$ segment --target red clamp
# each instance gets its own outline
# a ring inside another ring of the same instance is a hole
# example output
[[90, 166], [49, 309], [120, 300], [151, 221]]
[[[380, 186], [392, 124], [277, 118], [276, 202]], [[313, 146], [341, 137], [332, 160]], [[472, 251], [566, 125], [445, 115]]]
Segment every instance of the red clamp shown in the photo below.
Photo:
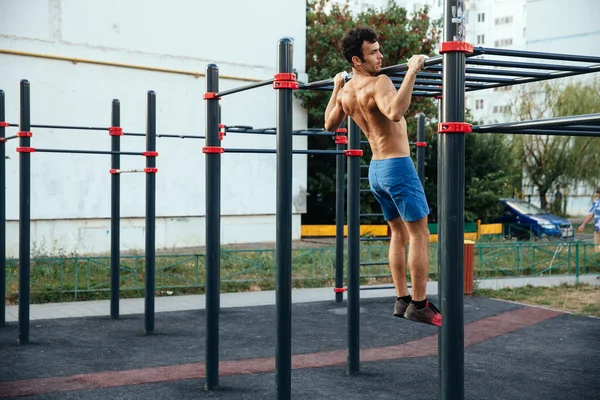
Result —
[[16, 150], [17, 152], [22, 153], [30, 153], [35, 152], [35, 148], [29, 147], [17, 147]]
[[221, 142], [226, 135], [226, 125], [224, 124], [218, 124], [219, 131], [219, 135], [218, 137]]
[[154, 151], [146, 151], [141, 153], [143, 154], [142, 155], [146, 157], [156, 157], [158, 156], [158, 152]]
[[147, 173], [157, 173], [158, 169], [159, 168], [144, 168], [144, 172]]
[[335, 144], [344, 144], [342, 145], [348, 144], [348, 140], [347, 136], [339, 135], [341, 136], [335, 136]]
[[472, 133], [472, 124], [461, 122], [447, 122], [443, 123], [438, 123], [438, 133]]
[[352, 149], [350, 150], [346, 150], [344, 151], [346, 156], [350, 156], [359, 157], [363, 155], [363, 150], [356, 149]]
[[274, 78], [273, 87], [275, 89], [291, 89], [295, 90], [299, 89], [300, 84], [296, 80], [296, 75], [293, 73], [277, 73]]
[[335, 293], [342, 293], [346, 292], [346, 288], [335, 288], [333, 289]]
[[450, 41], [441, 43], [439, 50], [439, 53], [442, 54], [449, 52], [473, 53], [474, 49], [473, 45], [467, 42], [461, 41]]
[[6, 143], [7, 141], [4, 137], [0, 137], [0, 143]]
[[110, 137], [111, 136], [123, 136], [123, 131], [122, 127], [109, 127], [108, 129]]
[[416, 147], [426, 147], [427, 145], [427, 143], [425, 142], [416, 142], [414, 143]]
[[204, 148], [203, 146], [202, 152], [206, 154], [215, 154], [224, 153], [225, 151], [225, 149], [221, 147], [217, 146], [205, 146]]
[[345, 128], [340, 128], [336, 129], [335, 133], [347, 133], [347, 129]]
[[203, 95], [203, 99], [205, 100], [214, 99], [219, 100], [222, 98], [216, 96], [216, 92], [207, 92]]
[[15, 135], [18, 137], [32, 137], [32, 132], [26, 131], [20, 131]]
[[7, 122], [0, 122], [0, 127], [8, 127], [11, 125]]
[[119, 173], [118, 170], [119, 169], [111, 169], [108, 171], [112, 174], [117, 174]]

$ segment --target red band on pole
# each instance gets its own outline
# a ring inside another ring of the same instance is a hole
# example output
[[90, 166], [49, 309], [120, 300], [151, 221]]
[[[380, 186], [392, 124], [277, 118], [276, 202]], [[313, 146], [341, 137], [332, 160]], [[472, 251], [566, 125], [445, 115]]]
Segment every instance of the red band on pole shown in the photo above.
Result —
[[296, 80], [296, 75], [293, 73], [278, 73], [274, 75], [273, 89], [291, 89], [295, 90], [299, 89], [299, 84]]
[[218, 100], [222, 99], [220, 97], [216, 97], [216, 92], [207, 92], [203, 95], [203, 99], [207, 100], [210, 99], [214, 99]]
[[345, 155], [348, 156], [357, 156], [359, 157], [363, 155], [363, 151], [361, 150], [356, 149], [353, 149], [349, 150], [345, 150]]
[[447, 122], [443, 123], [438, 123], [438, 133], [472, 133], [472, 125], [468, 123], [458, 122]]
[[335, 293], [342, 293], [346, 292], [346, 289], [344, 288], [335, 288], [333, 289]]
[[11, 125], [7, 122], [0, 122], [0, 127], [8, 127]]
[[26, 131], [20, 131], [15, 135], [18, 137], [32, 137], [32, 132]]
[[146, 151], [142, 153], [143, 156], [150, 157], [156, 157], [158, 156], [158, 152], [154, 151]]
[[348, 141], [347, 136], [335, 136], [335, 144], [348, 144]]
[[112, 174], [117, 174], [119, 173], [117, 169], [111, 169], [108, 171]]
[[144, 168], [144, 172], [147, 173], [157, 173], [158, 169], [159, 168]]
[[426, 147], [427, 145], [427, 143], [425, 142], [415, 142], [415, 146], [418, 147]]
[[17, 147], [16, 150], [17, 152], [22, 153], [30, 153], [35, 152], [35, 148], [29, 147]]
[[111, 136], [121, 136], [123, 135], [123, 131], [122, 127], [109, 127], [108, 129], [110, 137]]
[[474, 50], [473, 45], [467, 42], [459, 41], [449, 41], [441, 43], [439, 50], [439, 53], [442, 54], [449, 52], [454, 52], [473, 53]]
[[340, 128], [336, 129], [335, 133], [347, 133], [347, 129], [345, 128]]
[[203, 153], [213, 154], [224, 153], [225, 151], [225, 149], [221, 147], [217, 146], [204, 146], [202, 150]]

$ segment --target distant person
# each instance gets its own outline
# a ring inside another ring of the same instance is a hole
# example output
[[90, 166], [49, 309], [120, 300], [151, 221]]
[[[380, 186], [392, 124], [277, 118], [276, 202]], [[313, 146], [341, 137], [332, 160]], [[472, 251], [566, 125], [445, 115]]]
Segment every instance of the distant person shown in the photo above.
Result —
[[562, 205], [563, 201], [563, 195], [561, 191], [560, 190], [560, 185], [556, 185], [556, 191], [554, 195], [554, 208], [556, 213], [560, 215], [561, 214], [563, 209]]
[[[353, 78], [346, 84], [343, 71], [334, 76], [334, 88], [325, 113], [325, 129], [334, 132], [348, 116], [353, 118], [367, 138], [372, 151], [372, 159], [369, 166], [369, 180], [371, 191], [381, 206], [385, 218], [391, 229], [391, 238], [389, 252], [389, 263], [397, 295], [393, 315], [417, 322], [439, 326], [443, 323], [441, 313], [426, 297], [426, 287], [428, 276], [428, 244], [430, 235], [427, 216], [430, 212], [423, 188], [411, 158], [404, 115], [408, 110], [417, 74], [423, 67], [426, 56], [414, 54], [407, 63], [408, 68], [402, 84], [397, 92], [389, 77], [381, 73], [383, 56], [380, 50], [377, 34], [371, 28], [357, 28], [346, 32], [342, 41], [342, 52], [352, 67]], [[408, 266], [411, 274], [412, 298], [408, 290], [406, 278], [406, 246], [410, 242]]]
[[594, 244], [595, 252], [600, 252], [600, 187], [598, 187], [596, 191], [596, 198], [593, 202], [588, 214], [577, 230], [582, 233], [586, 225], [594, 218]]

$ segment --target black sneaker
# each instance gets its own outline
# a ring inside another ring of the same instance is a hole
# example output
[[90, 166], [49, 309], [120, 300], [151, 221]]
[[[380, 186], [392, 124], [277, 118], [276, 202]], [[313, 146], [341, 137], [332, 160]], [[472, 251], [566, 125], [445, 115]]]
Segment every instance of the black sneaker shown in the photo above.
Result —
[[404, 318], [404, 315], [407, 309], [410, 304], [410, 302], [406, 302], [401, 299], [397, 299], [395, 303], [393, 315], [397, 317]]
[[419, 311], [414, 304], [415, 303], [411, 303], [407, 308], [404, 316], [407, 320], [429, 324], [437, 326], [442, 326], [442, 317], [440, 312], [431, 302], [427, 302], [425, 307]]

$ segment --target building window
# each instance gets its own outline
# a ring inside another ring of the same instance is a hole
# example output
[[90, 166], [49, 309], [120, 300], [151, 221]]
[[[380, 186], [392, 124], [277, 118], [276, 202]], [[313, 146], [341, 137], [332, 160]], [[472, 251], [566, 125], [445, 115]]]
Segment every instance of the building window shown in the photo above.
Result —
[[513, 22], [513, 16], [507, 16], [503, 17], [500, 17], [495, 19], [495, 25], [498, 25], [509, 24]]
[[509, 105], [505, 105], [503, 106], [494, 106], [493, 108], [493, 112], [496, 113], [510, 113], [511, 111], [511, 106]]
[[476, 100], [476, 109], [483, 109], [484, 100], [483, 99], [480, 99]]
[[485, 13], [479, 13], [478, 12], [477, 17], [478, 22], [485, 22]]
[[477, 35], [477, 44], [484, 44], [484, 36], [483, 34], [481, 35]]
[[495, 40], [494, 42], [494, 46], [496, 47], [509, 46], [513, 44], [513, 39], [511, 38], [507, 39]]

